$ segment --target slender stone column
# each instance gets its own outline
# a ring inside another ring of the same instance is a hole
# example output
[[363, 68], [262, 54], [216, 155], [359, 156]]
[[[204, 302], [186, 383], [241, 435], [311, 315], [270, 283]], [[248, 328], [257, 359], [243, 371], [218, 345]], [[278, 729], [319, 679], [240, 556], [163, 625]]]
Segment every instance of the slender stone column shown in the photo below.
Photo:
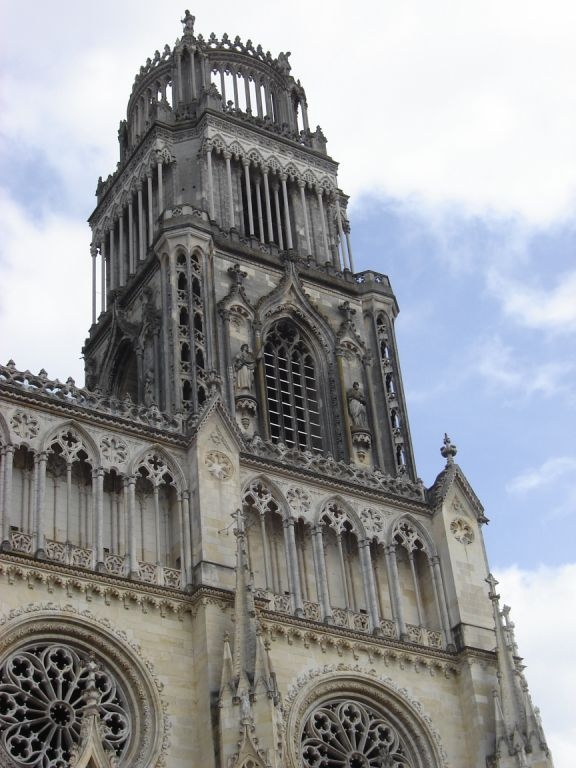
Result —
[[434, 591], [437, 609], [445, 640], [447, 646], [452, 645], [452, 634], [443, 585], [442, 575], [441, 571], [440, 562], [438, 555], [434, 555], [429, 558], [430, 568], [433, 580]]
[[270, 559], [269, 539], [268, 538], [266, 528], [266, 517], [265, 512], [259, 512], [260, 523], [260, 527], [262, 542], [264, 559], [265, 575], [266, 589], [271, 590], [272, 588], [272, 579]]
[[233, 84], [234, 101], [235, 109], [239, 111], [238, 83], [237, 80], [237, 74], [235, 68], [231, 68], [231, 72]]
[[95, 244], [91, 244], [90, 249], [91, 256], [92, 260], [92, 324], [96, 324], [96, 293], [97, 271], [97, 248]]
[[[9, 539], [5, 535], [5, 531], [9, 529], [9, 524], [7, 519], [7, 515], [9, 508], [6, 504], [5, 495], [6, 449], [7, 446], [0, 446], [0, 530], [0, 549], [4, 550], [9, 549]], [[24, 508], [24, 497], [22, 502], [22, 508]]]
[[269, 118], [275, 122], [277, 122], [277, 116], [274, 115], [274, 110], [273, 110], [271, 94], [269, 85], [266, 81], [264, 84], [267, 115]]
[[293, 249], [291, 225], [288, 201], [287, 184], [287, 178], [285, 174], [281, 174], [282, 194], [283, 192], [284, 210], [285, 225], [286, 235], [287, 249]]
[[233, 196], [232, 175], [231, 168], [231, 155], [229, 152], [225, 152], [224, 154], [226, 165], [227, 181], [229, 200], [229, 212], [230, 228], [235, 229], [234, 203]]
[[158, 485], [154, 485], [153, 489], [154, 503], [154, 514], [155, 536], [155, 561], [157, 566], [162, 565], [161, 556], [161, 552], [160, 548], [161, 544], [160, 508], [159, 503], [159, 489]]
[[135, 495], [136, 476], [128, 476], [124, 480], [127, 493], [128, 541], [129, 571], [130, 578], [138, 578], [139, 574], [139, 567], [136, 550], [136, 532], [135, 509], [136, 502]]
[[48, 456], [46, 452], [40, 452], [34, 456], [35, 468], [36, 508], [35, 532], [36, 536], [36, 557], [43, 559], [45, 555], [46, 538], [45, 533], [45, 522], [44, 518], [45, 514], [45, 498], [46, 468]]
[[70, 522], [72, 511], [72, 462], [67, 459], [66, 466], [66, 537], [66, 541], [70, 541]]
[[303, 615], [303, 607], [301, 586], [296, 547], [295, 530], [294, 532], [295, 520], [291, 518], [288, 518], [283, 520], [284, 530], [284, 539], [286, 550], [286, 556], [288, 568], [288, 574], [290, 586], [290, 590], [292, 594], [294, 603], [294, 611], [296, 615]]
[[7, 445], [2, 448], [2, 463], [0, 477], [1, 486], [0, 491], [0, 502], [2, 505], [2, 550], [10, 549], [10, 529], [11, 519], [12, 497], [13, 459], [15, 449], [13, 445]]
[[183, 561], [185, 578], [182, 587], [191, 586], [192, 582], [192, 551], [191, 532], [190, 509], [190, 492], [187, 490], [182, 492], [181, 497], [183, 518], [182, 522], [183, 530]]
[[299, 182], [300, 194], [305, 228], [306, 246], [306, 254], [310, 256], [312, 255], [309, 220], [306, 200], [305, 189], [305, 183], [302, 179]]
[[320, 216], [323, 241], [326, 257], [326, 261], [330, 261], [330, 252], [328, 244], [327, 231], [325, 215], [323, 203], [323, 195], [322, 188], [317, 188], [317, 194]]
[[214, 190], [213, 176], [212, 157], [212, 148], [208, 148], [206, 153], [207, 161], [208, 189], [208, 199], [210, 220], [215, 222], [215, 213]]
[[243, 77], [245, 88], [246, 110], [247, 113], [251, 114], [252, 111], [251, 106], [251, 99], [249, 83], [249, 78], [246, 74]]
[[396, 625], [399, 638], [402, 639], [406, 636], [406, 626], [404, 621], [400, 594], [399, 579], [396, 558], [396, 546], [393, 544], [385, 547], [385, 551], [388, 579], [393, 617]]
[[347, 574], [342, 542], [342, 537], [341, 533], [337, 533], [336, 538], [340, 565], [344, 590], [345, 601], [347, 610], [350, 610], [352, 606], [349, 581]]
[[350, 238], [350, 234], [348, 230], [345, 230], [345, 236], [349, 263], [351, 271], [354, 273], [355, 269], [354, 268], [354, 264], [352, 254], [351, 242]]
[[270, 195], [269, 185], [268, 168], [264, 168], [263, 172], [264, 184], [267, 225], [268, 235], [268, 242], [274, 242], [272, 215]]
[[323, 540], [323, 533], [321, 525], [315, 525], [312, 530], [312, 536], [313, 550], [315, 554], [316, 574], [316, 579], [318, 598], [320, 604], [323, 622], [332, 623], [332, 614], [328, 587]]
[[125, 254], [124, 231], [124, 209], [122, 208], [119, 220], [119, 253], [118, 257], [119, 261], [119, 286], [122, 287], [125, 283]]
[[345, 239], [342, 224], [340, 208], [339, 202], [337, 197], [335, 203], [336, 207], [336, 211], [337, 225], [339, 236], [339, 242], [341, 258], [341, 267], [344, 269], [351, 267], [347, 263], [346, 256]]
[[133, 274], [136, 270], [135, 266], [134, 237], [134, 227], [133, 204], [131, 197], [128, 206], [128, 239], [129, 261], [129, 274]]
[[109, 285], [110, 289], [114, 289], [116, 286], [117, 277], [116, 274], [116, 260], [114, 246], [114, 232], [115, 224], [113, 223], [111, 228], [109, 231]]
[[309, 130], [309, 122], [307, 110], [307, 103], [301, 100], [300, 104], [303, 124], [304, 130], [308, 132]]
[[103, 534], [104, 526], [103, 503], [103, 493], [104, 471], [101, 467], [92, 471], [92, 486], [94, 515], [95, 521], [96, 571], [105, 571], [104, 556]]
[[100, 245], [99, 252], [100, 250], [101, 268], [101, 313], [104, 313], [106, 310], [106, 284], [107, 280], [106, 271], [106, 257], [105, 240], [105, 236], [103, 236]]
[[263, 244], [265, 240], [264, 235], [263, 218], [263, 214], [261, 200], [261, 188], [260, 177], [258, 176], [255, 181], [256, 191], [256, 196], [257, 212], [259, 231], [259, 238], [261, 243]]
[[280, 206], [279, 199], [278, 188], [277, 184], [274, 184], [273, 190], [276, 219], [278, 235], [278, 243], [280, 250], [284, 250], [284, 243], [282, 231], [282, 226]]
[[138, 234], [139, 248], [138, 261], [143, 261], [145, 257], [145, 250], [144, 241], [145, 237], [144, 230], [144, 215], [143, 202], [142, 187], [140, 183], [137, 190], [138, 198]]
[[416, 571], [416, 567], [414, 557], [414, 552], [413, 550], [408, 553], [415, 594], [418, 622], [420, 627], [424, 627], [424, 620], [419, 581]]
[[261, 82], [254, 79], [255, 85], [256, 98], [257, 108], [257, 116], [262, 119], [263, 115], [262, 100], [261, 87]]
[[195, 53], [196, 52], [192, 51], [190, 57], [191, 80], [192, 96], [193, 100], [197, 99], [197, 87], [196, 74], [195, 57]]
[[161, 160], [157, 162], [157, 170], [158, 192], [158, 213], [160, 217], [164, 210], [164, 199], [163, 176], [163, 164]]
[[153, 240], [154, 227], [153, 212], [153, 183], [152, 176], [151, 172], [147, 175], [148, 209], [148, 245], [151, 245]]
[[177, 87], [178, 101], [180, 104], [183, 100], [183, 92], [182, 71], [182, 67], [181, 56], [180, 52], [176, 52], [177, 76]]
[[380, 633], [380, 620], [377, 595], [376, 590], [370, 550], [370, 539], [365, 539], [358, 542], [362, 573], [363, 582], [368, 610], [371, 620], [373, 632]]
[[220, 82], [222, 101], [223, 109], [226, 105], [226, 96], [225, 79], [224, 70], [221, 66], [219, 70], [220, 78]]
[[247, 202], [249, 225], [249, 232], [250, 236], [254, 236], [254, 225], [251, 192], [249, 161], [245, 159], [243, 161], [245, 180], [245, 187]]

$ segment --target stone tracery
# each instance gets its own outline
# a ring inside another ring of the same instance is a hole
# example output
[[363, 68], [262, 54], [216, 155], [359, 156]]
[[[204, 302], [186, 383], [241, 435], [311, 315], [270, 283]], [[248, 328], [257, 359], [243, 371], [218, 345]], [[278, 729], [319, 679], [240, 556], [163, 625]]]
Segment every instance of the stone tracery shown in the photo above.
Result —
[[314, 708], [305, 722], [302, 735], [301, 747], [303, 764], [308, 768], [317, 768], [328, 765], [345, 768], [411, 768], [412, 764], [407, 757], [399, 735], [393, 725], [387, 721], [383, 715], [365, 703], [344, 698], [330, 700]]
[[[58, 768], [68, 763], [72, 748], [79, 740], [88, 679], [90, 657], [86, 651], [73, 648], [65, 643], [39, 642], [21, 647], [5, 659], [0, 669], [0, 715], [1, 745], [15, 766], [32, 766], [39, 768]], [[102, 666], [96, 672], [95, 681], [98, 698], [98, 709], [103, 727], [104, 744], [117, 756], [121, 756], [125, 750], [132, 731], [132, 719], [122, 687], [109, 668]]]

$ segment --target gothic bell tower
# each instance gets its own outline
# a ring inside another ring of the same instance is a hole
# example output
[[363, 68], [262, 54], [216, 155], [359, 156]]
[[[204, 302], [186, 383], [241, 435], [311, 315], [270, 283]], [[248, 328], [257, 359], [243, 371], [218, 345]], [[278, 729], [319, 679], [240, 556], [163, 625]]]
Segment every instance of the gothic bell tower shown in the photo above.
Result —
[[397, 304], [386, 277], [372, 272], [354, 274], [346, 196], [338, 187], [336, 162], [329, 157], [321, 128], [310, 130], [305, 90], [292, 75], [288, 52], [273, 58], [269, 52], [236, 38], [194, 35], [194, 17], [186, 12], [182, 38], [147, 61], [138, 73], [119, 132], [120, 162], [115, 173], [97, 186], [97, 206], [90, 219], [93, 235], [93, 324], [84, 349], [87, 385], [114, 399], [158, 408], [185, 422], [199, 412], [214, 387], [219, 387], [245, 436], [382, 470], [386, 474], [416, 479], [394, 337]]
[[446, 464], [429, 489], [416, 476], [394, 330], [398, 307], [386, 275], [354, 270], [345, 196], [322, 132], [309, 126], [305, 90], [292, 74], [288, 52], [274, 56], [248, 41], [195, 34], [193, 15], [185, 12], [181, 39], [146, 61], [135, 81], [119, 131], [120, 159], [115, 173], [97, 185], [97, 206], [90, 218], [93, 262], [92, 323], [85, 345], [86, 388], [17, 369], [13, 362], [0, 368], [0, 764], [17, 768], [154, 768], [552, 768], [552, 759], [524, 677], [508, 607], [502, 606], [487, 564], [482, 529], [488, 518], [456, 460], [456, 447], [446, 435], [441, 451]]

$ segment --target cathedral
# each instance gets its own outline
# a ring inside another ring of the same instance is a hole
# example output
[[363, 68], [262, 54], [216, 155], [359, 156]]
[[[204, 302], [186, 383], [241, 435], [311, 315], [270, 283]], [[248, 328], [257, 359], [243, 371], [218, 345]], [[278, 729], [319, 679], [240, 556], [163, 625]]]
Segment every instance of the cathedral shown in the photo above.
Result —
[[417, 477], [395, 335], [396, 300], [386, 274], [355, 270], [347, 206], [322, 129], [310, 127], [305, 89], [293, 75], [290, 53], [273, 54], [239, 37], [196, 34], [194, 17], [186, 10], [180, 39], [153, 54], [138, 71], [118, 133], [120, 160], [112, 175], [98, 180], [91, 224], [91, 325], [84, 346], [86, 387], [17, 369], [12, 360], [0, 368], [0, 766], [14, 768], [553, 768], [551, 755], [524, 677], [508, 607], [501, 605], [483, 545], [484, 509], [455, 459], [457, 448], [445, 435], [436, 482], [428, 489]]

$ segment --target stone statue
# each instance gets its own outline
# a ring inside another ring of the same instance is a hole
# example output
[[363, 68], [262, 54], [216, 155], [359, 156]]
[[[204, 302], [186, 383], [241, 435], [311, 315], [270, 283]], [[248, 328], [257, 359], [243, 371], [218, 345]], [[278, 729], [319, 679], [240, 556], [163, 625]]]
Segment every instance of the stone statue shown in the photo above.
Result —
[[234, 359], [235, 383], [235, 389], [239, 392], [253, 392], [254, 388], [254, 371], [256, 367], [257, 359], [250, 350], [248, 344], [243, 344], [239, 353]]
[[194, 29], [195, 17], [191, 14], [188, 8], [185, 12], [185, 15], [181, 22], [184, 26], [184, 34], [188, 34], [193, 35]]
[[284, 75], [288, 75], [291, 69], [291, 66], [287, 58], [292, 54], [289, 52], [280, 52], [277, 59], [279, 71]]
[[154, 378], [153, 373], [150, 369], [145, 375], [144, 386], [144, 404], [149, 407], [154, 401]]
[[352, 388], [347, 391], [348, 410], [353, 426], [366, 427], [368, 426], [366, 400], [358, 382], [354, 382]]

